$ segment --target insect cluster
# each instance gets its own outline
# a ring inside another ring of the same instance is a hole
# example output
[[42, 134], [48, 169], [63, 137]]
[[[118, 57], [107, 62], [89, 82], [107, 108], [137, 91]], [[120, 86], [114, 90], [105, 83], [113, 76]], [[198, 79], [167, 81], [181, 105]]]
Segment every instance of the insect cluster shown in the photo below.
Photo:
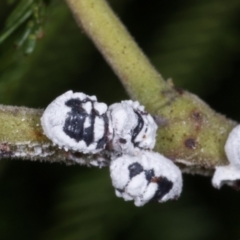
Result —
[[[130, 100], [113, 104], [108, 107], [105, 103], [98, 103], [96, 96], [89, 96], [83, 93], [75, 93], [68, 91], [57, 98], [46, 108], [41, 119], [42, 126], [45, 134], [50, 140], [60, 148], [64, 148], [67, 151], [96, 154], [104, 150], [109, 153], [110, 163], [110, 174], [115, 191], [117, 196], [129, 200], [134, 200], [135, 206], [141, 206], [150, 201], [164, 202], [170, 199], [175, 199], [179, 197], [182, 187], [182, 176], [178, 167], [170, 160], [158, 153], [152, 151], [155, 144], [157, 126], [151, 115], [145, 111], [143, 107], [136, 101], [134, 102]], [[101, 160], [99, 164], [101, 167]]]

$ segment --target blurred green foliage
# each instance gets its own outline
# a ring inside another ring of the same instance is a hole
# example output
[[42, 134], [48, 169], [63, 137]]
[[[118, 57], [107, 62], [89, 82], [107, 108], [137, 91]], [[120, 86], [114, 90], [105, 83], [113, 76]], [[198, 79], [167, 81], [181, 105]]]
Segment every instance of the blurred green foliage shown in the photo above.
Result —
[[10, 36], [22, 26], [20, 25], [24, 25], [23, 30], [15, 43], [15, 47], [18, 49], [22, 47], [24, 48], [24, 54], [30, 54], [33, 52], [37, 40], [43, 38], [43, 32], [42, 27], [44, 20], [45, 12], [47, 3], [42, 0], [22, 0], [16, 1], [8, 1], [9, 5], [13, 5], [14, 8], [10, 15], [7, 18], [4, 25], [4, 28], [0, 34], [0, 45]]
[[[59, 240], [108, 239], [162, 239], [166, 240], [191, 239], [240, 239], [240, 211], [238, 207], [240, 194], [226, 187], [220, 191], [213, 189], [209, 178], [198, 176], [184, 176], [184, 191], [179, 201], [162, 204], [149, 204], [141, 208], [134, 207], [133, 203], [116, 198], [110, 180], [108, 169], [98, 169], [75, 166], [68, 167], [64, 165], [5, 160], [0, 162], [0, 237], [5, 240], [42, 240], [55, 239]], [[236, 0], [225, 1], [213, 0], [194, 1], [186, 0], [179, 1], [111, 0], [110, 3], [128, 28], [136, 40], [165, 78], [171, 77], [177, 86], [196, 93], [217, 110], [237, 120], [240, 120], [240, 113], [237, 108], [240, 97], [239, 67], [240, 63], [240, 1]], [[27, 56], [22, 50], [14, 47], [17, 36], [28, 28], [27, 24], [22, 25], [0, 45], [0, 100], [2, 104], [20, 105], [43, 108], [58, 95], [70, 89], [97, 95], [99, 100], [111, 103], [128, 97], [116, 77], [92, 44], [78, 27], [64, 2], [52, 0], [48, 5], [43, 27], [44, 37], [38, 41], [32, 54]], [[0, 1], [0, 30], [5, 30], [4, 23], [14, 9], [6, 1]]]

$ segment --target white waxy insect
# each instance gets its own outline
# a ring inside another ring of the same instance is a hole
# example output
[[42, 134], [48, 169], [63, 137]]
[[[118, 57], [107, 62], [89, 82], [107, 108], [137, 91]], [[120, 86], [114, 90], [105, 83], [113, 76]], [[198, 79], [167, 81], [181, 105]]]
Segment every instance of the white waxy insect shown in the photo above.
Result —
[[112, 126], [111, 129], [113, 130], [112, 135], [112, 139], [111, 143], [112, 149], [118, 152], [125, 154], [135, 154], [139, 150], [150, 150], [154, 148], [155, 142], [156, 137], [157, 125], [151, 115], [145, 111], [143, 106], [142, 106], [136, 101], [134, 102], [130, 100], [126, 101], [122, 101], [121, 103], [117, 103], [113, 104], [109, 107], [108, 112], [109, 121]]
[[138, 156], [124, 155], [112, 161], [110, 165], [110, 174], [115, 191], [116, 195], [123, 198], [127, 201], [134, 200], [135, 206], [142, 206], [146, 203], [150, 201], [164, 202], [171, 199], [176, 199], [180, 196], [182, 189], [182, 177], [180, 169], [170, 160], [163, 156], [157, 153], [149, 151], [139, 151]]
[[240, 125], [237, 125], [230, 133], [227, 139], [225, 146], [225, 151], [228, 159], [230, 163], [236, 166], [239, 166], [240, 168]]
[[240, 180], [240, 125], [237, 125], [230, 133], [227, 139], [225, 146], [225, 152], [229, 162], [229, 165], [225, 166], [217, 166], [212, 179], [212, 183], [214, 187], [219, 188], [223, 185], [226, 184], [230, 186], [236, 186], [237, 181]]
[[68, 91], [55, 99], [45, 110], [41, 119], [41, 123], [46, 136], [53, 141], [53, 143], [66, 150], [71, 150], [86, 153], [96, 153], [104, 149], [108, 141], [108, 137], [109, 127], [107, 113], [106, 115], [107, 108], [107, 104], [97, 102], [97, 98], [94, 96], [89, 96], [83, 93], [73, 93], [72, 91]]

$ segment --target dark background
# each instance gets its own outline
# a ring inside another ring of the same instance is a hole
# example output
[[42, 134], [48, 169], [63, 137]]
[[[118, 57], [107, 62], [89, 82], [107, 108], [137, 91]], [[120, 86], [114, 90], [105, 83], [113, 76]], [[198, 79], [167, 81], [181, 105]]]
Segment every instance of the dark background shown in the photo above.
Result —
[[[108, 169], [99, 169], [76, 166], [67, 167], [63, 164], [53, 164], [16, 160], [0, 160], [0, 239], [7, 240], [42, 240], [55, 239], [59, 240], [98, 239], [110, 240], [127, 239], [197, 240], [208, 239], [240, 239], [240, 193], [226, 187], [219, 191], [213, 188], [209, 177], [184, 175], [184, 188], [180, 200], [161, 204], [149, 204], [140, 208], [135, 207], [132, 202], [126, 202], [115, 197], [111, 184]], [[179, 1], [171, 0], [166, 1], [156, 0], [111, 0], [109, 2], [152, 62], [165, 78], [172, 78], [176, 86], [186, 89], [198, 95], [217, 111], [239, 121], [240, 81], [239, 71], [240, 57], [240, 0], [223, 1], [219, 0], [205, 0], [199, 1], [183, 0]], [[39, 41], [33, 53], [28, 56], [24, 55], [21, 49], [17, 50], [13, 48], [14, 36], [0, 46], [0, 103], [10, 105], [23, 105], [36, 108], [43, 108], [58, 95], [70, 89], [98, 96], [99, 101], [111, 103], [128, 98], [118, 79], [92, 44], [77, 26], [64, 1], [53, 1], [50, 5], [45, 21], [44, 38]], [[3, 27], [3, 23], [11, 9], [4, 1], [0, 1], [0, 26]]]

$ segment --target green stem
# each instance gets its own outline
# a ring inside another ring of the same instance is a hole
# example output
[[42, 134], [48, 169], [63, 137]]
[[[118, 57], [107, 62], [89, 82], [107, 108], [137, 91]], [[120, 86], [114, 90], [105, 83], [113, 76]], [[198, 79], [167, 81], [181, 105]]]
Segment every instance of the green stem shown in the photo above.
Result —
[[0, 159], [6, 158], [27, 160], [36, 161], [59, 162], [63, 162], [68, 165], [73, 164], [82, 164], [89, 165], [91, 161], [93, 161], [104, 157], [99, 154], [88, 156], [90, 155], [79, 153], [75, 154], [53, 146], [52, 142], [44, 135], [41, 127], [40, 118], [44, 110], [36, 109], [32, 109], [24, 107], [16, 107], [0, 105]]
[[229, 132], [236, 124], [236, 123], [215, 112], [196, 96], [187, 92], [175, 89], [174, 85], [164, 81], [160, 74], [154, 68], [122, 24], [104, 0], [66, 0], [76, 19], [80, 26], [94, 43], [109, 64], [120, 79], [131, 98], [140, 101], [155, 118], [159, 126], [157, 143], [155, 149], [179, 164], [190, 169], [191, 173], [204, 169], [210, 171], [216, 166], [223, 165], [228, 163], [224, 152], [224, 145]]
[[118, 76], [131, 98], [138, 100], [147, 107], [155, 105], [161, 105], [165, 104], [168, 99], [164, 94], [159, 98], [160, 91], [169, 92], [171, 90], [162, 77], [153, 67], [147, 58], [130, 35], [127, 30], [119, 20], [104, 0], [66, 0], [74, 15], [77, 21], [85, 32], [91, 39]]
[[[131, 97], [140, 101], [155, 118], [159, 126], [155, 151], [158, 151], [182, 166], [184, 170], [194, 173], [204, 170], [204, 174], [212, 170], [216, 166], [228, 164], [224, 151], [224, 145], [229, 132], [236, 124], [236, 123], [215, 112], [205, 103], [196, 96], [190, 93], [176, 89], [171, 82], [165, 82], [160, 75], [150, 63], [126, 30], [108, 6], [103, 0], [66, 0], [73, 12], [76, 19], [101, 52], [120, 79]], [[100, 156], [90, 156], [79, 153], [66, 152], [55, 147], [53, 147], [49, 140], [44, 136], [40, 124], [40, 117], [43, 111], [25, 108], [21, 108], [4, 106], [0, 106], [0, 158], [7, 157], [45, 161], [62, 161], [66, 163], [71, 163], [75, 162], [88, 164], [92, 160], [105, 157], [103, 150]]]

